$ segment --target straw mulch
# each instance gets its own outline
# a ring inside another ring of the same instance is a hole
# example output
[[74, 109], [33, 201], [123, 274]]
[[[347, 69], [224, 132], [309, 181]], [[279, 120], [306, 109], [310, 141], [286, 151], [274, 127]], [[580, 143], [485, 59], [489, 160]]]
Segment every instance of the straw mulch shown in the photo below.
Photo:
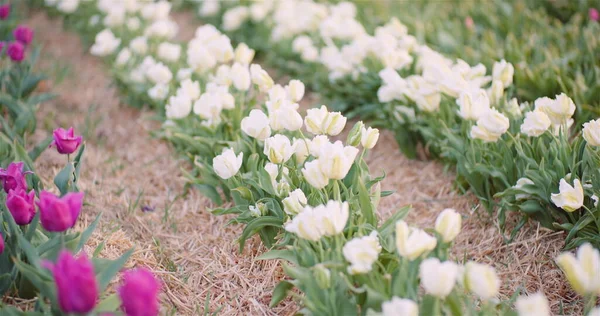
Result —
[[[205, 301], [210, 294], [210, 310], [222, 315], [291, 315], [297, 311], [297, 305], [289, 300], [274, 308], [268, 308], [272, 289], [283, 276], [279, 263], [253, 260], [266, 249], [254, 238], [240, 255], [236, 241], [241, 226], [225, 226], [229, 218], [212, 216], [206, 210], [214, 206], [196, 191], [184, 192], [181, 168], [189, 168], [165, 143], [149, 135], [160, 126], [148, 111], [133, 109], [119, 102], [118, 93], [101, 61], [89, 55], [76, 35], [63, 30], [59, 20], [49, 20], [43, 13], [36, 13], [26, 22], [35, 29], [37, 41], [43, 44], [42, 68], [55, 80], [46, 84], [52, 91], [61, 94], [55, 101], [43, 104], [38, 115], [44, 130], [37, 137], [46, 136], [54, 126], [75, 126], [77, 133], [85, 132], [87, 142], [81, 187], [86, 193], [86, 204], [79, 227], [84, 227], [99, 213], [103, 214], [101, 224], [86, 250], [90, 255], [99, 244], [105, 244], [100, 256], [115, 258], [133, 246], [136, 250], [128, 266], [144, 266], [152, 270], [164, 283], [162, 299], [165, 313], [184, 315], [202, 315]], [[482, 210], [475, 212], [476, 201], [470, 196], [460, 196], [452, 187], [452, 174], [444, 171], [443, 165], [433, 162], [409, 160], [400, 154], [391, 133], [383, 132], [378, 145], [368, 159], [374, 173], [387, 172], [382, 189], [396, 191], [395, 195], [382, 199], [380, 206], [381, 217], [385, 218], [403, 205], [412, 204], [414, 208], [408, 218], [409, 222], [422, 227], [432, 227], [436, 216], [444, 208], [453, 207], [465, 215], [464, 228], [453, 250], [457, 258], [471, 258], [494, 265], [498, 270], [503, 281], [502, 294], [506, 297], [518, 288], [530, 293], [541, 290], [552, 300], [553, 310], [559, 311], [559, 301], [574, 302], [578, 299], [569, 289], [552, 259], [559, 253], [564, 236], [541, 229], [534, 224], [526, 226], [512, 244], [505, 245], [493, 219]], [[37, 169], [50, 188], [52, 176], [64, 165], [64, 157], [49, 149], [37, 162]], [[190, 15], [179, 15], [176, 20], [185, 27], [184, 34], [191, 36], [195, 23]]]

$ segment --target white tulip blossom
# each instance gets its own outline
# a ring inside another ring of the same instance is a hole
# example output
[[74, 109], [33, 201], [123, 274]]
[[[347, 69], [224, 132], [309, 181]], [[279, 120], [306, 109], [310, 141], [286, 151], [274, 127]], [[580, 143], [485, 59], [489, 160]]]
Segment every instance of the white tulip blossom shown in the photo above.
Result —
[[138, 30], [141, 26], [141, 22], [139, 18], [135, 17], [131, 17], [126, 20], [126, 26], [128, 30], [134, 32]]
[[253, 83], [257, 85], [261, 91], [266, 91], [270, 89], [274, 84], [273, 80], [268, 74], [261, 66], [256, 64], [252, 64], [250, 67], [251, 78]]
[[547, 114], [553, 125], [562, 125], [566, 124], [573, 115], [576, 109], [575, 105], [571, 99], [563, 93], [564, 94], [557, 95], [555, 99], [553, 99], [546, 97], [536, 99], [534, 103], [535, 105], [535, 110], [540, 110]]
[[110, 55], [115, 52], [115, 50], [120, 46], [121, 40], [114, 35], [111, 30], [105, 29], [96, 35], [95, 42], [90, 49], [91, 55], [98, 56], [102, 57]]
[[188, 96], [192, 101], [196, 100], [200, 97], [201, 93], [200, 84], [198, 81], [192, 81], [192, 80], [188, 78], [181, 81], [180, 87], [178, 89], [176, 93]]
[[344, 146], [341, 141], [337, 141], [334, 143], [329, 143], [322, 147], [318, 160], [321, 170], [325, 176], [330, 179], [341, 180], [345, 178], [353, 164], [356, 157], [359, 151], [358, 148], [351, 146]]
[[131, 51], [127, 48], [123, 48], [119, 53], [116, 58], [115, 63], [118, 66], [122, 66], [128, 63], [128, 62], [131, 58]]
[[473, 262], [468, 262], [465, 267], [464, 274], [464, 279], [463, 281], [466, 288], [468, 290], [479, 296], [482, 300], [489, 300], [494, 298], [498, 295], [500, 286], [500, 281], [494, 268], [490, 266]]
[[300, 238], [313, 241], [316, 241], [325, 236], [334, 236], [342, 233], [349, 216], [349, 206], [347, 202], [329, 201], [327, 204], [314, 207], [309, 206], [305, 206], [303, 210], [296, 215], [290, 222], [286, 224], [285, 229], [290, 232], [297, 234]]
[[494, 80], [498, 80], [502, 83], [504, 87], [508, 87], [512, 84], [513, 80], [514, 72], [514, 68], [512, 64], [507, 62], [504, 59], [499, 62], [495, 62], [493, 66], [492, 76]]
[[58, 3], [56, 8], [61, 12], [66, 13], [68, 14], [73, 13], [77, 10], [79, 6], [80, 0], [60, 0]]
[[510, 123], [509, 119], [495, 109], [489, 109], [483, 114], [479, 118], [476, 125], [472, 127], [470, 134], [471, 138], [483, 140], [485, 142], [495, 142], [508, 130]]
[[299, 139], [294, 138], [293, 141], [293, 146], [295, 150], [295, 155], [296, 163], [299, 164], [303, 164], [306, 159], [307, 159], [309, 155], [310, 141], [302, 138], [297, 138]]
[[220, 1], [218, 0], [205, 0], [201, 2], [201, 6], [199, 8], [198, 12], [201, 17], [210, 17], [215, 15], [219, 12], [220, 8]]
[[596, 119], [598, 120], [592, 120], [588, 122], [583, 124], [583, 129], [582, 131], [583, 137], [586, 141], [588, 145], [597, 147], [600, 146], [600, 119]]
[[234, 52], [235, 57], [234, 58], [236, 62], [241, 64], [244, 65], [249, 65], [252, 61], [254, 57], [256, 51], [250, 48], [244, 43], [239, 43]]
[[158, 62], [150, 67], [146, 72], [146, 76], [152, 83], [157, 84], [161, 84], [165, 85], [169, 83], [172, 79], [173, 75], [171, 71], [167, 66], [160, 62]]
[[306, 181], [313, 187], [317, 189], [323, 189], [329, 182], [329, 178], [321, 172], [320, 164], [318, 160], [314, 160], [304, 164], [304, 168], [302, 169], [302, 173]]
[[382, 249], [376, 231], [372, 231], [370, 235], [361, 237], [354, 238], [346, 243], [342, 249], [344, 257], [350, 264], [348, 268], [348, 273], [353, 274], [362, 274], [371, 271], [373, 263], [377, 260]]
[[307, 203], [307, 199], [304, 193], [301, 189], [297, 189], [289, 193], [289, 196], [283, 199], [282, 203], [284, 207], [284, 211], [290, 216], [300, 214], [298, 213], [302, 212]]
[[[523, 177], [523, 178], [518, 179], [516, 183], [513, 187], [514, 188], [519, 190], [523, 190], [524, 186], [527, 185], [535, 185], [535, 184], [532, 180]], [[522, 194], [516, 194], [515, 197], [516, 200], [523, 200], [527, 199], [531, 196], [528, 194], [520, 193]]]
[[460, 110], [458, 112], [461, 117], [466, 120], [477, 120], [481, 117], [483, 113], [487, 112], [490, 108], [490, 101], [488, 96], [485, 90], [481, 89], [475, 91], [468, 91], [462, 92], [456, 102], [460, 106]]
[[239, 63], [234, 63], [231, 69], [230, 75], [234, 86], [238, 91], [246, 91], [250, 88], [251, 84], [250, 72], [247, 67]]
[[362, 127], [361, 132], [361, 144], [364, 148], [368, 149], [372, 149], [376, 144], [379, 138], [379, 130], [375, 128], [367, 127], [369, 128]]
[[142, 55], [147, 53], [148, 49], [148, 45], [147, 38], [143, 36], [139, 36], [135, 38], [130, 41], [129, 46], [131, 50], [131, 51], [135, 53], [135, 54]]
[[228, 31], [233, 31], [239, 29], [244, 22], [249, 18], [250, 13], [248, 7], [244, 6], [238, 6], [231, 9], [227, 10], [223, 16], [223, 30]]
[[584, 200], [584, 196], [583, 187], [579, 179], [574, 179], [574, 184], [572, 187], [564, 178], [560, 180], [559, 189], [559, 193], [555, 193], [551, 194], [551, 199], [554, 204], [559, 207], [568, 212], [573, 212], [583, 207]]
[[347, 119], [339, 112], [329, 112], [326, 106], [324, 104], [319, 108], [308, 109], [304, 121], [308, 132], [316, 135], [325, 134], [332, 136], [336, 136], [344, 129]]
[[413, 301], [409, 299], [405, 299], [397, 297], [393, 297], [390, 301], [382, 302], [382, 316], [418, 316], [419, 314], [418, 304]]
[[532, 295], [526, 296], [521, 296], [516, 300], [515, 306], [519, 316], [550, 316], [551, 312], [549, 304], [547, 299], [543, 293], [539, 292]]
[[600, 295], [600, 252], [588, 243], [584, 243], [577, 251], [577, 257], [570, 253], [563, 253], [556, 258], [556, 262], [566, 275], [567, 279], [575, 291], [583, 296], [591, 294]]
[[263, 141], [271, 135], [271, 129], [269, 125], [269, 120], [267, 116], [262, 111], [257, 109], [253, 109], [250, 113], [248, 117], [242, 119], [241, 124], [241, 128], [243, 132], [249, 136], [257, 139]]
[[427, 293], [440, 298], [444, 298], [449, 295], [457, 281], [458, 273], [458, 267], [455, 263], [450, 261], [442, 262], [436, 258], [429, 258], [420, 263], [419, 274], [421, 280], [421, 284]]
[[299, 106], [295, 103], [291, 103], [291, 101], [283, 99], [276, 100], [278, 101], [268, 103], [270, 125], [272, 129], [276, 131], [284, 130], [292, 131], [296, 131], [302, 128], [303, 123], [301, 115], [299, 114], [297, 110]]
[[299, 102], [303, 98], [305, 91], [305, 85], [299, 80], [291, 80], [285, 88], [286, 93], [289, 98], [294, 102]]
[[423, 230], [415, 228], [410, 228], [406, 222], [401, 220], [396, 223], [396, 247], [400, 256], [412, 261], [424, 254], [429, 252], [436, 248], [437, 242], [436, 238], [428, 234]]
[[179, 119], [187, 117], [190, 113], [192, 109], [192, 101], [188, 95], [184, 94], [179, 94], [170, 97], [166, 106], [166, 115], [168, 119]]
[[460, 214], [453, 209], [444, 209], [438, 216], [435, 223], [435, 228], [436, 232], [442, 236], [443, 242], [447, 243], [453, 241], [460, 232], [462, 225], [462, 218]]
[[289, 160], [294, 153], [294, 149], [288, 137], [281, 134], [277, 134], [266, 139], [264, 145], [264, 154], [266, 155], [270, 162], [277, 164], [282, 164]]
[[534, 110], [536, 111], [527, 112], [523, 123], [520, 128], [521, 132], [526, 135], [532, 137], [537, 137], [541, 135], [547, 131], [550, 127], [552, 123], [547, 115], [543, 112], [539, 110]]
[[180, 59], [181, 53], [181, 45], [167, 42], [162, 42], [164, 43], [159, 44], [158, 48], [157, 53], [158, 58], [164, 61], [169, 62], [175, 62]]
[[243, 152], [240, 152], [237, 156], [232, 148], [229, 148], [224, 150], [221, 154], [213, 158], [213, 168], [216, 174], [223, 179], [228, 179], [236, 175], [239, 171], [243, 162]]
[[154, 100], [158, 101], [166, 99], [167, 96], [169, 92], [169, 88], [168, 85], [162, 84], [157, 84], [148, 90], [148, 94], [151, 99]]

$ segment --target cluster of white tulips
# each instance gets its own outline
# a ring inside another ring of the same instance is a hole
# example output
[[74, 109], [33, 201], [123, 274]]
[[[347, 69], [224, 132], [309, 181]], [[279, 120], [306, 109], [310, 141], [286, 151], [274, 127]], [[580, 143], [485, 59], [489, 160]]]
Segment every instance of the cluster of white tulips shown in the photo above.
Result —
[[[286, 259], [291, 263], [283, 268], [293, 281], [281, 281], [287, 290], [289, 283], [303, 292], [302, 305], [313, 314], [356, 314], [361, 310], [370, 315], [416, 315], [428, 308], [436, 315], [458, 308], [465, 313], [480, 311], [484, 315], [510, 314], [515, 307], [519, 315], [550, 315], [549, 304], [542, 294], [521, 297], [515, 302], [497, 302], [501, 282], [492, 267], [474, 262], [461, 264], [448, 260], [448, 249], [461, 230], [461, 215], [450, 209], [441, 212], [432, 231], [411, 227], [402, 218], [407, 208], [381, 224], [376, 216], [379, 199], [389, 193], [381, 191], [380, 178], [372, 177], [362, 156], [378, 142], [379, 131], [360, 122], [355, 124], [345, 141], [329, 139], [342, 133], [348, 123], [345, 116], [324, 106], [309, 109], [303, 117], [298, 104], [305, 95], [304, 82], [292, 79], [285, 85], [277, 84], [261, 66], [252, 63], [254, 51], [242, 42], [234, 48], [229, 38], [209, 24], [199, 27], [190, 43], [179, 43], [174, 40], [178, 27], [170, 16], [170, 3], [166, 1], [118, 0], [76, 1], [45, 1], [60, 12], [88, 22], [82, 32], [96, 39], [90, 53], [104, 58], [113, 66], [116, 79], [127, 97], [136, 102], [150, 105], [165, 113], [164, 136], [193, 162], [195, 169], [189, 176], [198, 189], [217, 202], [224, 196], [234, 202], [233, 206], [212, 212], [237, 214], [236, 222], [245, 225], [240, 239], [241, 245], [254, 234], [258, 234], [265, 244], [274, 249], [265, 257]], [[504, 102], [504, 90], [512, 84], [512, 66], [505, 62], [497, 63], [490, 78], [482, 65], [472, 67], [461, 61], [454, 63], [427, 47], [417, 45], [401, 23], [394, 19], [370, 36], [356, 20], [356, 8], [350, 3], [329, 5], [306, 1], [263, 1], [233, 8], [225, 12], [223, 29], [237, 29], [248, 19], [258, 22], [268, 19], [273, 25], [273, 40], [290, 39], [303, 58], [321, 60], [330, 72], [330, 79], [368, 70], [362, 66], [367, 58], [375, 57], [382, 65], [380, 74], [384, 84], [378, 93], [383, 102], [415, 102], [418, 111], [435, 113], [446, 96], [457, 99], [456, 113], [466, 121], [476, 121], [469, 131], [473, 138], [495, 143], [509, 129], [509, 117], [523, 110], [514, 102]], [[563, 254], [558, 261], [577, 291], [583, 294], [597, 293], [595, 266], [599, 254], [589, 246], [583, 246], [578, 257]], [[541, 100], [534, 110], [547, 116], [549, 127], [568, 124], [573, 102], [563, 95], [553, 100]], [[576, 208], [581, 184], [577, 179], [573, 189], [566, 182], [552, 199], [560, 208]], [[598, 143], [599, 120], [587, 123], [583, 135], [589, 144]], [[222, 1], [203, 1], [200, 7], [201, 15], [218, 14]], [[416, 61], [422, 74], [403, 79], [398, 72]], [[524, 130], [539, 133], [541, 119], [532, 117]], [[524, 191], [534, 182], [525, 178], [520, 184]], [[334, 45], [333, 40], [349, 42], [340, 47]], [[317, 44], [310, 36], [315, 32], [320, 36]]]

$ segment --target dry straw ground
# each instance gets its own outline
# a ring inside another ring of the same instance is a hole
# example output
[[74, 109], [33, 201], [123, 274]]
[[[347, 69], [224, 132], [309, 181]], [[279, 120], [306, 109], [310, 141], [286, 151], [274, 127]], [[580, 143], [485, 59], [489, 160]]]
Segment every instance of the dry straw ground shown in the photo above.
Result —
[[[46, 134], [55, 126], [75, 126], [77, 131], [85, 133], [87, 143], [81, 187], [87, 194], [81, 227], [103, 212], [102, 222], [87, 250], [91, 252], [99, 243], [105, 243], [101, 256], [117, 256], [132, 246], [137, 250], [129, 266], [147, 266], [164, 282], [163, 310], [180, 315], [201, 315], [206, 297], [211, 294], [210, 307], [212, 311], [221, 308], [219, 315], [291, 315], [298, 309], [294, 302], [287, 301], [273, 309], [268, 307], [272, 288], [283, 275], [278, 263], [253, 260], [265, 250], [256, 238], [248, 243], [244, 252], [238, 253], [236, 239], [242, 227], [225, 225], [229, 218], [212, 216], [206, 211], [213, 205], [196, 191], [183, 192], [184, 181], [179, 170], [189, 167], [165, 143], [152, 137], [150, 133], [160, 127], [150, 112], [131, 108], [121, 102], [107, 72], [100, 60], [89, 55], [77, 36], [63, 30], [60, 21], [50, 19], [42, 13], [34, 13], [26, 23], [35, 29], [37, 39], [43, 46], [42, 68], [52, 76], [48, 86], [61, 96], [42, 106], [39, 116]], [[564, 235], [542, 230], [534, 224], [527, 225], [512, 244], [505, 244], [493, 219], [482, 210], [476, 211], [476, 201], [470, 195], [462, 196], [452, 188], [452, 175], [436, 162], [410, 160], [401, 155], [391, 134], [383, 132], [378, 145], [368, 159], [374, 173], [387, 172], [382, 189], [396, 191], [394, 195], [383, 199], [380, 205], [381, 218], [386, 218], [401, 206], [412, 204], [414, 209], [409, 216], [409, 221], [423, 227], [431, 227], [439, 211], [450, 206], [465, 215], [464, 228], [453, 249], [457, 258], [472, 258], [492, 265], [498, 269], [503, 282], [502, 292], [505, 297], [519, 288], [531, 293], [541, 290], [551, 299], [554, 312], [560, 311], [559, 301], [565, 302], [569, 315], [579, 310], [571, 305], [576, 300], [553, 261], [563, 244]], [[37, 169], [48, 184], [64, 162], [63, 158], [49, 149], [38, 162]], [[197, 22], [190, 15], [177, 15], [177, 21], [182, 25], [184, 37], [190, 37]]]

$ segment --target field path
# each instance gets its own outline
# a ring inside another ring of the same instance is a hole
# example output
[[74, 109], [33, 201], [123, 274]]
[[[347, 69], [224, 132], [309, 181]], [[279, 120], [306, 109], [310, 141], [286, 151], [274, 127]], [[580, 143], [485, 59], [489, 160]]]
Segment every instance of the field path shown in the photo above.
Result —
[[[37, 42], [43, 45], [42, 68], [54, 79], [48, 85], [52, 91], [61, 94], [55, 101], [44, 104], [38, 114], [42, 127], [41, 138], [55, 126], [75, 126], [77, 133], [84, 133], [87, 142], [81, 187], [87, 194], [82, 223], [90, 222], [99, 211], [103, 213], [102, 223], [94, 237], [89, 251], [104, 240], [103, 256], [116, 256], [133, 246], [137, 250], [130, 265], [143, 265], [153, 270], [164, 282], [163, 304], [166, 312], [174, 311], [176, 315], [201, 315], [205, 299], [210, 294], [211, 312], [221, 308], [219, 315], [292, 315], [298, 307], [289, 300], [274, 309], [268, 307], [272, 289], [283, 276], [279, 264], [274, 262], [254, 261], [255, 257], [265, 250], [256, 239], [251, 240], [242, 254], [238, 253], [236, 240], [241, 228], [237, 226], [225, 226], [229, 218], [212, 216], [205, 210], [215, 205], [193, 190], [184, 195], [181, 168], [189, 168], [166, 143], [152, 137], [150, 133], [160, 127], [151, 112], [131, 108], [120, 102], [117, 89], [111, 83], [110, 75], [100, 60], [90, 55], [74, 33], [63, 30], [60, 20], [50, 20], [44, 13], [34, 13], [26, 23], [35, 29]], [[549, 232], [529, 224], [517, 237], [514, 244], [505, 245], [492, 219], [482, 210], [475, 213], [475, 198], [457, 194], [452, 185], [453, 175], [436, 162], [410, 160], [400, 154], [391, 133], [383, 132], [378, 145], [368, 157], [372, 172], [379, 174], [385, 170], [387, 175], [382, 189], [395, 191], [395, 195], [382, 199], [379, 210], [383, 219], [403, 205], [412, 204], [414, 209], [409, 216], [409, 222], [424, 227], [431, 227], [441, 209], [452, 207], [467, 215], [463, 230], [454, 249], [457, 258], [470, 257], [496, 266], [503, 280], [503, 293], [507, 294], [523, 286], [530, 292], [543, 290], [553, 302], [553, 309], [558, 310], [557, 298], [575, 299], [552, 260], [562, 246], [563, 235]], [[49, 149], [37, 162], [37, 169], [46, 183], [62, 167], [64, 158]], [[178, 14], [176, 19], [182, 28], [183, 39], [192, 35], [194, 27], [199, 24], [190, 14]]]

